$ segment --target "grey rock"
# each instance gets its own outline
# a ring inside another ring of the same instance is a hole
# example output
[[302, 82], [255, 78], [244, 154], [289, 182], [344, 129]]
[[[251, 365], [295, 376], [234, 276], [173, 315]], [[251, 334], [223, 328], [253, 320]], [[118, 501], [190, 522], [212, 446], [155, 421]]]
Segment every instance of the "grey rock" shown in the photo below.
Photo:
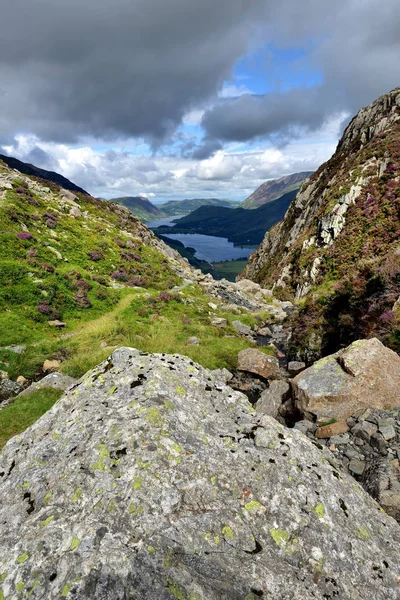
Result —
[[269, 386], [262, 394], [255, 406], [257, 413], [268, 415], [275, 418], [278, 416], [278, 412], [281, 405], [287, 398], [290, 390], [290, 386], [286, 381], [280, 380], [272, 380]]
[[381, 433], [378, 432], [371, 437], [370, 443], [373, 449], [376, 449], [382, 456], [386, 456], [387, 454], [387, 446], [383, 437]]
[[221, 328], [226, 328], [227, 326], [227, 320], [223, 318], [214, 318], [211, 320], [211, 324], [216, 327]]
[[79, 381], [71, 377], [63, 374], [59, 372], [54, 372], [49, 374], [43, 378], [39, 381], [33, 383], [19, 394], [18, 397], [30, 394], [38, 390], [43, 389], [53, 389], [63, 391], [65, 391], [75, 384]]
[[294, 377], [306, 369], [306, 364], [305, 362], [297, 361], [290, 361], [288, 364], [288, 371], [290, 375], [290, 376]]
[[272, 335], [272, 333], [269, 327], [264, 327], [257, 330], [257, 335], [263, 337], [271, 337]]
[[310, 421], [306, 420], [302, 420], [297, 422], [294, 426], [295, 429], [305, 434], [309, 432], [313, 433], [317, 430], [317, 425], [314, 423]]
[[9, 379], [0, 379], [0, 403], [1, 403], [15, 397], [20, 392], [22, 387], [21, 384], [15, 382]]
[[351, 430], [352, 434], [356, 437], [360, 438], [368, 442], [373, 435], [377, 433], [378, 427], [372, 423], [368, 421], [361, 421], [354, 426]]
[[200, 345], [200, 341], [198, 337], [194, 336], [187, 338], [187, 345]]
[[361, 460], [356, 458], [352, 458], [350, 461], [349, 466], [349, 470], [354, 474], [359, 476], [363, 474], [365, 469], [365, 462]]
[[241, 335], [250, 335], [252, 332], [251, 327], [248, 326], [244, 324], [240, 321], [236, 320], [232, 322], [232, 326], [234, 327], [235, 331]]
[[316, 600], [324, 598], [398, 600], [398, 558], [400, 550], [400, 527], [349, 477], [338, 472], [327, 449], [320, 451], [299, 431], [287, 429], [270, 417], [253, 413], [245, 397], [227, 386], [214, 384], [211, 372], [180, 356], [149, 355], [124, 347], [83, 377], [78, 387], [67, 392], [36, 424], [8, 443], [0, 454], [0, 586], [6, 600], [20, 600], [22, 583], [31, 600], [74, 598], [81, 600], [137, 599], [150, 600], [242, 600], [256, 597]]
[[350, 436], [346, 433], [345, 434], [341, 434], [332, 436], [330, 439], [330, 443], [335, 445], [336, 446], [344, 444], [348, 444], [350, 440]]
[[394, 419], [379, 419], [378, 424], [379, 431], [382, 435], [386, 442], [387, 441], [391, 440], [396, 437], [396, 432], [394, 426], [395, 422]]
[[21, 354], [25, 351], [26, 347], [27, 346], [21, 345], [13, 345], [15, 344], [8, 346], [4, 347], [4, 350], [8, 350], [13, 352], [17, 354]]

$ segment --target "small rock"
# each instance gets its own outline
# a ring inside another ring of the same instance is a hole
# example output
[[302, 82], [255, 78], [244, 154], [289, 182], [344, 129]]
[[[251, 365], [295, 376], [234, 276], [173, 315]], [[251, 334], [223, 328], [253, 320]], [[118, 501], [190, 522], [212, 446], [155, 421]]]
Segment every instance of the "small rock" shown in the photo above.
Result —
[[215, 311], [216, 310], [218, 309], [218, 306], [215, 304], [211, 302], [208, 303], [209, 308], [210, 308]]
[[4, 370], [0, 370], [0, 379], [3, 380], [9, 379], [9, 377], [8, 372], [2, 371]]
[[316, 438], [325, 438], [325, 439], [342, 434], [346, 433], [350, 430], [347, 424], [344, 420], [338, 420], [340, 421], [323, 426], [318, 427], [316, 434]]
[[56, 371], [60, 368], [61, 364], [58, 360], [47, 360], [43, 362], [42, 370], [45, 372], [52, 372]]
[[330, 438], [330, 442], [336, 446], [338, 446], [344, 444], [348, 444], [350, 440], [350, 436], [346, 433], [338, 435], [335, 435]]
[[193, 336], [187, 339], [187, 345], [192, 345], [192, 346], [196, 345], [200, 345], [200, 339], [195, 336]]
[[306, 369], [306, 364], [305, 362], [297, 361], [290, 361], [288, 364], [288, 371], [290, 375], [290, 376], [294, 377]]
[[388, 441], [396, 437], [396, 432], [394, 427], [394, 423], [395, 423], [394, 419], [383, 419], [378, 421], [378, 425], [379, 431], [382, 435], [385, 440]]
[[69, 215], [75, 218], [77, 218], [81, 217], [81, 211], [76, 207], [72, 207], [69, 212]]
[[237, 370], [256, 374], [266, 379], [281, 379], [282, 375], [279, 366], [279, 362], [275, 357], [269, 356], [256, 349], [251, 348], [239, 352], [238, 357], [238, 363]]
[[381, 433], [378, 432], [371, 437], [370, 443], [372, 447], [373, 448], [377, 450], [382, 456], [386, 456], [387, 454], [387, 447], [384, 439]]
[[272, 335], [272, 334], [271, 330], [267, 327], [263, 327], [263, 328], [258, 329], [257, 334], [258, 336], [265, 337], [271, 337]]
[[51, 320], [53, 321], [48, 321], [48, 325], [52, 327], [63, 328], [66, 326], [66, 323], [59, 320]]
[[376, 433], [378, 429], [376, 425], [368, 421], [361, 421], [354, 426], [351, 430], [352, 434], [356, 437], [360, 438], [368, 442], [369, 442], [371, 437]]
[[255, 405], [255, 408], [258, 413], [268, 415], [277, 418], [279, 408], [282, 404], [286, 400], [290, 390], [290, 386], [286, 381], [280, 380], [273, 380], [267, 389], [262, 393], [260, 398]]
[[345, 450], [345, 455], [350, 459], [361, 459], [362, 455], [352, 448], [351, 447], [347, 447]]
[[223, 318], [213, 318], [211, 322], [211, 325], [219, 328], [226, 328], [227, 326], [227, 320]]
[[305, 434], [308, 432], [314, 433], [316, 429], [316, 424], [310, 421], [306, 420], [302, 420], [295, 423], [294, 428], [295, 429]]
[[7, 346], [3, 349], [11, 351], [17, 354], [21, 354], [25, 351], [26, 347], [27, 346], [21, 345], [9, 345], [11, 346]]
[[232, 326], [234, 327], [235, 331], [241, 335], [250, 335], [252, 331], [250, 327], [244, 324], [240, 321], [236, 320], [232, 322]]
[[26, 385], [24, 384], [28, 383], [28, 379], [27, 379], [23, 376], [18, 376], [16, 380], [16, 382], [22, 385]]
[[21, 390], [21, 386], [20, 384], [9, 379], [2, 379], [0, 382], [0, 403], [5, 401], [16, 396]]

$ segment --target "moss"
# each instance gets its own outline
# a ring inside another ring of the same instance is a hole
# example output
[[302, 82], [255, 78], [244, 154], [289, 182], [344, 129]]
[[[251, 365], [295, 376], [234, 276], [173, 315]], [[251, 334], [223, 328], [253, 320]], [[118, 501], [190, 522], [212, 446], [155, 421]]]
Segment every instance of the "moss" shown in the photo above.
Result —
[[264, 506], [260, 503], [256, 501], [253, 500], [245, 504], [244, 509], [249, 512], [255, 512], [261, 509], [264, 509]]
[[69, 593], [72, 587], [73, 586], [69, 584], [65, 584], [62, 589], [61, 593], [62, 597], [64, 597], [68, 596]]
[[150, 555], [153, 556], [156, 554], [156, 551], [154, 547], [152, 546], [148, 546], [147, 549]]
[[183, 386], [177, 386], [176, 391], [176, 393], [180, 396], [185, 396], [188, 394]]
[[51, 515], [40, 523], [40, 527], [43, 528], [47, 526], [54, 518], [54, 515]]
[[188, 597], [185, 589], [181, 586], [177, 584], [170, 578], [168, 578], [167, 581], [167, 591], [173, 595], [176, 600], [186, 600]]
[[290, 537], [288, 533], [284, 530], [280, 528], [272, 528], [271, 530], [270, 528], [270, 533], [276, 544], [276, 545], [280, 546], [287, 543]]
[[146, 415], [146, 419], [153, 425], [158, 426], [162, 426], [164, 422], [164, 421], [159, 412], [157, 408], [153, 407], [152, 407], [147, 410]]
[[323, 518], [325, 514], [325, 509], [324, 505], [320, 503], [315, 508], [315, 513], [317, 514], [318, 518]]
[[78, 501], [82, 495], [82, 488], [78, 487], [76, 491], [72, 498], [73, 501]]
[[361, 540], [365, 541], [370, 539], [370, 534], [366, 528], [362, 526], [359, 526], [358, 529], [357, 533], [357, 537]]
[[79, 538], [75, 536], [72, 539], [71, 545], [70, 545], [69, 549], [72, 550], [76, 550], [76, 549], [79, 545], [81, 542]]
[[140, 489], [142, 486], [142, 478], [140, 477], [135, 477], [135, 478], [132, 485], [133, 489], [136, 490]]
[[21, 593], [23, 590], [25, 586], [25, 583], [22, 581], [18, 581], [15, 587], [16, 587], [17, 592]]
[[25, 562], [29, 559], [29, 554], [26, 552], [24, 552], [24, 553], [17, 557], [16, 562], [20, 564], [21, 564]]
[[222, 530], [222, 533], [225, 538], [232, 539], [234, 538], [234, 534], [232, 530], [229, 526], [225, 526]]

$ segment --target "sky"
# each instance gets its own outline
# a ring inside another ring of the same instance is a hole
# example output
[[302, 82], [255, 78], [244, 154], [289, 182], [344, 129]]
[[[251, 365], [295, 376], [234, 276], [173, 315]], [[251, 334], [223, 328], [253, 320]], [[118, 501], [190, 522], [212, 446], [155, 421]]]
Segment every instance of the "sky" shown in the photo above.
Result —
[[348, 120], [362, 107], [400, 84], [400, 13], [397, 0], [286, 0], [280, 3], [275, 0], [69, 0], [63, 3], [52, 0], [3, 0], [1, 7], [0, 36], [0, 151], [43, 168], [58, 171], [97, 197], [145, 196], [157, 203], [171, 199], [216, 197], [243, 200], [264, 181], [294, 172], [314, 170], [331, 156]]

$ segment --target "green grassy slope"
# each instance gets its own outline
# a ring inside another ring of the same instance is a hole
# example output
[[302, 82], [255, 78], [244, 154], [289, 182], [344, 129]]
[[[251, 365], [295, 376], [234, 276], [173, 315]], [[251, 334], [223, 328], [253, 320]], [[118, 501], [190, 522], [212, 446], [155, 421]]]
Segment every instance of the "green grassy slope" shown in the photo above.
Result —
[[115, 202], [120, 204], [124, 206], [130, 210], [134, 215], [144, 222], [151, 220], [158, 219], [167, 215], [153, 204], [145, 197], [135, 197], [127, 196], [125, 197], [120, 197], [111, 199], [110, 202]]

